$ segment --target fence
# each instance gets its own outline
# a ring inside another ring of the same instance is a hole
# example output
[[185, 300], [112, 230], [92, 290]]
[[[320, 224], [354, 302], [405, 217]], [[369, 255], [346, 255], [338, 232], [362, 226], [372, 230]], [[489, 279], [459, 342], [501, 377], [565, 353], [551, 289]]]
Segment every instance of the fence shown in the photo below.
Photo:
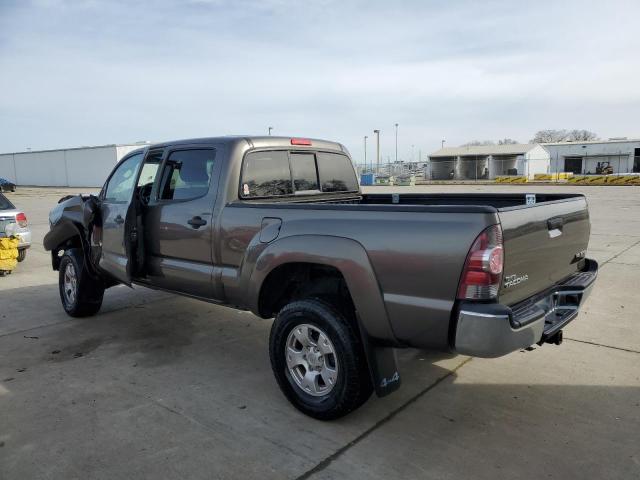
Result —
[[601, 156], [567, 157], [528, 159], [522, 156], [479, 156], [471, 158], [467, 157], [435, 157], [425, 162], [400, 162], [382, 163], [378, 165], [356, 165], [359, 175], [373, 173], [378, 177], [378, 183], [387, 183], [390, 177], [414, 177], [416, 182], [456, 181], [463, 182], [486, 182], [505, 181], [507, 176], [516, 181], [545, 181], [566, 182], [570, 176], [596, 176], [633, 174], [640, 175], [640, 156], [622, 155], [603, 155]]

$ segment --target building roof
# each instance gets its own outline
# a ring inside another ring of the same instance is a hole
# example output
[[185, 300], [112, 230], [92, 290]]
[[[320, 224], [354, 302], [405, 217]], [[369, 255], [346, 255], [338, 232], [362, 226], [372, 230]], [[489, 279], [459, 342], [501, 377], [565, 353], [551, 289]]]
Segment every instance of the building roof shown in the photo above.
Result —
[[0, 155], [10, 155], [40, 153], [44, 153], [62, 151], [78, 150], [95, 149], [105, 148], [126, 147], [139, 147], [141, 148], [149, 145], [149, 142], [140, 142], [131, 143], [115, 144], [110, 144], [91, 146], [70, 147], [64, 148], [45, 149], [33, 150], [28, 150], [9, 152], [0, 152]]
[[429, 155], [429, 157], [446, 157], [469, 156], [480, 155], [484, 156], [493, 155], [522, 155], [537, 147], [540, 144], [506, 144], [504, 145], [485, 145], [477, 146], [449, 147], [443, 148]]
[[541, 143], [541, 145], [546, 146], [565, 146], [578, 145], [597, 144], [620, 143], [640, 143], [640, 139], [636, 138], [609, 138], [611, 139], [603, 140], [577, 141], [569, 141], [557, 142]]

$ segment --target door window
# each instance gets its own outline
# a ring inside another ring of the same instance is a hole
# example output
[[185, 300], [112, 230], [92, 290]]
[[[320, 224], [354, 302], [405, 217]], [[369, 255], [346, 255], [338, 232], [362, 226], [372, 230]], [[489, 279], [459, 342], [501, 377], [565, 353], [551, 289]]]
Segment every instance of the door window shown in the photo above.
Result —
[[159, 200], [186, 200], [198, 198], [207, 194], [215, 158], [215, 149], [191, 149], [171, 152], [163, 169]]
[[131, 200], [133, 191], [135, 184], [136, 175], [143, 156], [141, 152], [128, 158], [120, 164], [110, 178], [105, 190], [104, 201], [114, 203], [126, 203]]
[[143, 204], [147, 205], [150, 201], [154, 183], [162, 160], [163, 150], [150, 151], [143, 163], [137, 185], [140, 199]]

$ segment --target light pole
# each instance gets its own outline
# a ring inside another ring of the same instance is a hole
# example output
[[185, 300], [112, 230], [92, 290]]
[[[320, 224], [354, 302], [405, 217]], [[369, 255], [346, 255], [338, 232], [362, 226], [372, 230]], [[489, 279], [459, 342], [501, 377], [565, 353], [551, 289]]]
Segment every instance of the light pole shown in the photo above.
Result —
[[367, 142], [368, 136], [365, 135], [364, 138], [364, 161], [365, 169], [369, 168], [368, 167], [367, 160]]
[[268, 135], [271, 136], [271, 132], [273, 129], [273, 127], [268, 127]]
[[445, 148], [444, 147], [445, 140], [443, 140], [445, 139], [441, 140], [441, 148]]
[[376, 174], [379, 174], [380, 160], [380, 131], [381, 130], [377, 129], [373, 131], [376, 135]]
[[397, 123], [395, 123], [395, 161], [397, 164], [398, 160], [398, 128], [399, 124]]

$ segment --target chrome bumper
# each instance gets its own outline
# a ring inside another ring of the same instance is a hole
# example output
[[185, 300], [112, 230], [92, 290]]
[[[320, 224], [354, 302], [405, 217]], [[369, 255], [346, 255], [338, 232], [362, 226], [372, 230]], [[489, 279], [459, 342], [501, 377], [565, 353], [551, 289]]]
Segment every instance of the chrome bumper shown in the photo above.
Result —
[[552, 337], [577, 316], [579, 308], [590, 294], [597, 275], [597, 262], [588, 259], [587, 269], [574, 275], [541, 296], [529, 299], [512, 308], [498, 304], [484, 304], [462, 303], [458, 312], [454, 343], [454, 349], [461, 354], [478, 357], [493, 358], [542, 342]]

